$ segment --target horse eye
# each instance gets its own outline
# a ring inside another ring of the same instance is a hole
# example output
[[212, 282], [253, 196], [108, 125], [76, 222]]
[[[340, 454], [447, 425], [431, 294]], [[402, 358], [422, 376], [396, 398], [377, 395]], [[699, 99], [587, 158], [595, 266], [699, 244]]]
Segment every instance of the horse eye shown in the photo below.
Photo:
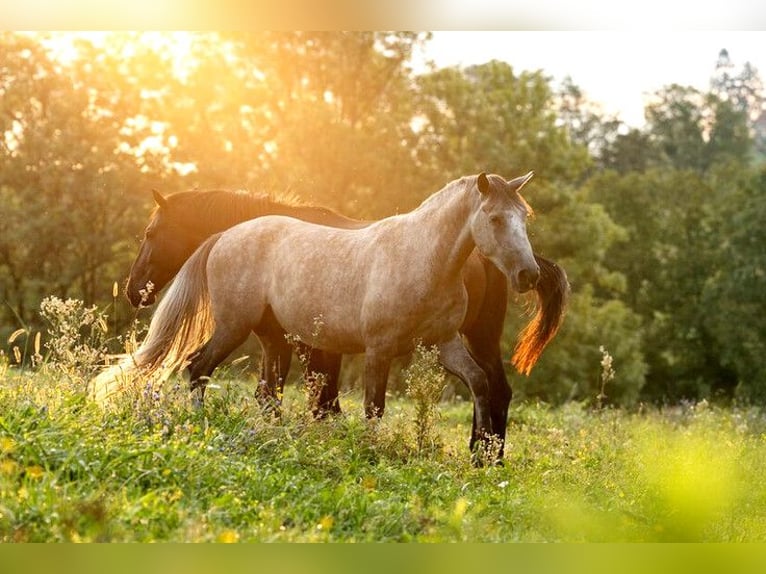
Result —
[[489, 220], [492, 226], [501, 226], [503, 222], [503, 218], [500, 216], [496, 214], [489, 216]]

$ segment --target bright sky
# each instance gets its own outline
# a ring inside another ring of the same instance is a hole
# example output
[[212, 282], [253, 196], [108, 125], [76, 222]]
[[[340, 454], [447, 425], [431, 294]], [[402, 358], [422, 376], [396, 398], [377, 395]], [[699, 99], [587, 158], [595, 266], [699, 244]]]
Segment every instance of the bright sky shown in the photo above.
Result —
[[707, 90], [720, 50], [726, 48], [737, 73], [747, 60], [759, 70], [762, 79], [766, 81], [766, 32], [668, 31], [639, 32], [625, 30], [615, 31], [563, 32], [559, 31], [477, 31], [467, 32], [449, 31], [435, 32], [425, 51], [425, 58], [433, 60], [437, 67], [479, 64], [495, 59], [509, 62], [516, 71], [541, 69], [557, 83], [569, 76], [585, 93], [588, 99], [599, 102], [607, 113], [618, 113], [622, 120], [632, 126], [638, 127], [643, 124], [643, 109], [648, 96], [665, 86], [674, 83]]

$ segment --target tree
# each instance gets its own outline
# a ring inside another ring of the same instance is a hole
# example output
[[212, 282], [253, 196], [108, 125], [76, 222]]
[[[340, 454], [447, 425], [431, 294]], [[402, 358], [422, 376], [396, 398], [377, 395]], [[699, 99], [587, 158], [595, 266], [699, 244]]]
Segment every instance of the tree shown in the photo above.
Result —
[[654, 144], [650, 133], [633, 127], [626, 133], [618, 133], [613, 140], [607, 143], [601, 152], [600, 163], [602, 168], [616, 171], [621, 174], [632, 172], [642, 172], [661, 164], [662, 155]]
[[418, 79], [419, 111], [421, 122], [418, 156], [419, 164], [430, 172], [432, 178], [442, 180], [483, 170], [510, 175], [533, 168], [541, 179], [573, 181], [581, 177], [588, 164], [587, 149], [572, 143], [565, 130], [558, 126], [551, 90], [547, 78], [539, 72], [522, 72], [516, 75], [510, 65], [496, 60], [466, 69], [450, 68], [439, 70]]
[[748, 130], [746, 113], [735, 109], [732, 104], [712, 94], [704, 94], [693, 88], [672, 85], [656, 93], [656, 101], [647, 107], [646, 112], [648, 130], [652, 141], [661, 155], [663, 164], [682, 170], [691, 170], [702, 174], [717, 162], [737, 158], [746, 160], [752, 144]]
[[613, 268], [624, 274], [628, 284], [623, 300], [643, 318], [646, 334], [643, 346], [649, 368], [643, 397], [656, 401], [702, 398], [720, 393], [731, 397], [736, 382], [721, 358], [715, 341], [706, 322], [708, 311], [702, 303], [703, 291], [717, 260], [717, 246], [723, 239], [718, 232], [720, 208], [726, 200], [726, 187], [717, 185], [712, 175], [703, 178], [691, 171], [657, 169], [642, 173], [631, 173], [623, 176], [608, 172], [589, 181], [591, 199], [605, 206], [610, 215], [628, 232], [627, 241], [611, 251], [608, 258]]
[[744, 113], [750, 126], [760, 117], [764, 109], [764, 87], [758, 71], [750, 62], [745, 62], [740, 72], [736, 73], [736, 67], [730, 58], [727, 49], [721, 49], [713, 74], [710, 81], [710, 92], [721, 100], [729, 102], [734, 110]]
[[245, 100], [250, 107], [266, 110], [270, 129], [264, 144], [268, 150], [265, 159], [270, 173], [261, 174], [268, 180], [286, 186], [306, 199], [340, 209], [346, 213], [369, 217], [380, 217], [413, 207], [410, 190], [419, 189], [421, 199], [438, 188], [422, 189], [413, 153], [414, 142], [417, 138], [410, 124], [413, 116], [409, 59], [415, 46], [424, 41], [428, 35], [403, 32], [325, 33], [276, 32], [234, 36], [233, 42], [246, 67], [258, 70], [265, 88]]
[[144, 186], [135, 155], [125, 150], [124, 145], [131, 137], [124, 132], [126, 117], [135, 110], [125, 100], [131, 93], [105, 80], [110, 75], [108, 58], [95, 56], [68, 69], [51, 60], [38, 41], [23, 35], [3, 34], [0, 39], [0, 91], [3, 95], [0, 122], [4, 152], [0, 158], [0, 219], [3, 229], [0, 239], [0, 286], [3, 305], [0, 317], [4, 326], [33, 323], [40, 300], [47, 295], [72, 296], [91, 302], [111, 297], [113, 282], [123, 277], [118, 268], [126, 266], [129, 256], [129, 238], [135, 236], [137, 215], [144, 207], [132, 193]]
[[556, 96], [558, 103], [557, 115], [559, 124], [565, 127], [572, 142], [585, 147], [597, 167], [604, 167], [609, 160], [614, 148], [621, 137], [625, 127], [616, 117], [607, 116], [598, 104], [589, 101], [580, 87], [573, 83], [572, 78], [566, 77]]
[[666, 163], [679, 169], [688, 169], [701, 172], [706, 168], [704, 122], [704, 96], [694, 88], [674, 84], [658, 93], [656, 102], [646, 107], [646, 116], [648, 128], [656, 145], [665, 158]]
[[[594, 402], [600, 391], [600, 348], [604, 347], [614, 358], [617, 377], [606, 393], [610, 404], [629, 406], [635, 403], [644, 384], [647, 367], [642, 349], [643, 337], [642, 318], [623, 302], [626, 288], [625, 276], [615, 270], [609, 258], [611, 252], [623, 248], [626, 237], [625, 231], [612, 220], [602, 206], [590, 200], [583, 189], [558, 182], [535, 187], [528, 194], [541, 215], [531, 222], [535, 250], [553, 258], [566, 270], [572, 289], [567, 315], [561, 330], [528, 378], [511, 375], [514, 389], [520, 397], [539, 399], [554, 403], [575, 400]], [[510, 348], [525, 318], [519, 311], [519, 305], [511, 304], [505, 331], [505, 342]]]
[[762, 311], [766, 306], [766, 233], [763, 223], [766, 219], [766, 170], [729, 177], [734, 189], [722, 206], [720, 247], [717, 259], [703, 291], [702, 300], [705, 325], [710, 330], [713, 342], [720, 351], [722, 364], [732, 371], [738, 383], [737, 396], [762, 403], [766, 400], [766, 366], [762, 358], [766, 355], [766, 320]]

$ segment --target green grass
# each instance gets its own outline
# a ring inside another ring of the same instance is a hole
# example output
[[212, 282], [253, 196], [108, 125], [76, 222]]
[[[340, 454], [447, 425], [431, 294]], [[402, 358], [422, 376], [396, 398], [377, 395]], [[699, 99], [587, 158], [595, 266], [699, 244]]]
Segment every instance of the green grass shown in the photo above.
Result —
[[658, 412], [593, 411], [573, 403], [557, 410], [540, 405], [513, 405], [504, 467], [473, 468], [467, 448], [472, 411], [466, 402], [441, 403], [428, 450], [418, 447], [415, 407], [408, 398], [390, 397], [384, 420], [372, 425], [363, 419], [359, 397], [353, 393], [342, 396], [345, 415], [332, 421], [311, 421], [302, 391], [290, 387], [279, 421], [261, 413], [244, 382], [219, 382], [220, 388], [210, 389], [205, 409], [201, 413], [188, 409], [184, 391], [171, 392], [160, 400], [140, 397], [116, 411], [104, 412], [86, 402], [80, 384], [52, 372], [22, 372], [10, 367], [0, 381], [0, 541], [17, 541], [551, 541], [766, 541], [766, 419], [758, 409], [717, 409], [704, 404]]

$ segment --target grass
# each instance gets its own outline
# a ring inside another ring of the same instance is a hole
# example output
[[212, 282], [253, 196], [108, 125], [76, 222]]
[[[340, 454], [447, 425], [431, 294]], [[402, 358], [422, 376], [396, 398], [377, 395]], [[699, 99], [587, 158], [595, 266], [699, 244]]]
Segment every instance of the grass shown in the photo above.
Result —
[[303, 392], [290, 386], [280, 420], [262, 413], [252, 398], [251, 386], [241, 378], [218, 380], [218, 388], [210, 389], [204, 411], [189, 410], [185, 391], [171, 388], [165, 396], [135, 396], [120, 409], [106, 413], [86, 402], [81, 384], [51, 369], [23, 370], [5, 365], [0, 384], [0, 539], [4, 541], [240, 541], [527, 541], [766, 541], [766, 490], [761, 479], [766, 471], [766, 419], [758, 409], [720, 409], [704, 404], [634, 413], [608, 409], [592, 410], [574, 403], [556, 409], [536, 404], [512, 405], [505, 462], [503, 467], [473, 468], [467, 447], [471, 421], [470, 405], [461, 401], [439, 404], [438, 418], [429, 422], [429, 448], [424, 450], [413, 399], [390, 397], [385, 417], [375, 425], [363, 420], [360, 399], [354, 392], [342, 396], [345, 415], [330, 421], [311, 421]]

